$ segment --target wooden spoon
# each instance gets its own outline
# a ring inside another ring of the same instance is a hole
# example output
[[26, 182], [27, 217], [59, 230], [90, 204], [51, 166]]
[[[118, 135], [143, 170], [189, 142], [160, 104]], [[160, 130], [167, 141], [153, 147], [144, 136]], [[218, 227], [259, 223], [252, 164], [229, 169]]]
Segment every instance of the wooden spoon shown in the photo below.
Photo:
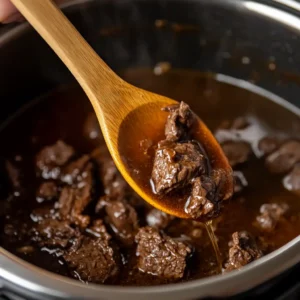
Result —
[[[130, 148], [132, 139], [137, 136], [156, 139], [149, 135], [163, 132], [164, 125], [167, 117], [160, 108], [170, 105], [177, 104], [177, 102], [169, 98], [146, 91], [131, 85], [120, 78], [111, 70], [84, 39], [54, 3], [50, 0], [11, 0], [12, 2], [58, 55], [75, 77], [89, 98], [95, 111], [109, 150], [120, 172], [133, 189], [145, 200], [155, 207], [161, 210], [179, 217], [187, 218], [188, 216], [183, 209], [176, 209], [158, 200], [153, 193], [146, 191], [137, 181], [140, 166], [138, 161], [135, 161], [135, 157], [128, 157], [129, 153], [124, 154], [124, 147]], [[203, 145], [214, 168], [224, 169], [227, 173], [227, 183], [225, 187], [225, 200], [231, 196], [233, 188], [232, 170], [220, 146], [204, 123], [198, 119], [197, 140]]]

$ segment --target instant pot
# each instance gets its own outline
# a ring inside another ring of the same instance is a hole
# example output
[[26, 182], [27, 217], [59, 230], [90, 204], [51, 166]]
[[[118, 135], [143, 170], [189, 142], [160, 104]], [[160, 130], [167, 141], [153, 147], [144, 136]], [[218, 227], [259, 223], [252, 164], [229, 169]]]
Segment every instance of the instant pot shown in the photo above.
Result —
[[[257, 1], [246, 0], [78, 0], [68, 2], [64, 7], [65, 13], [87, 40], [112, 69], [117, 70], [131, 67], [146, 66], [154, 67], [158, 62], [168, 62], [175, 68], [194, 69], [228, 75], [246, 81], [250, 81], [272, 93], [273, 101], [287, 100], [290, 108], [297, 112], [296, 106], [300, 106], [300, 3], [290, 0]], [[182, 283], [149, 287], [128, 287], [87, 284], [51, 273], [30, 264], [13, 255], [0, 247], [0, 299], [132, 299], [197, 299], [233, 297], [240, 299], [300, 299], [300, 249], [300, 236], [281, 248], [241, 269], [222, 275]], [[0, 118], [1, 124], [26, 103], [59, 85], [74, 81], [73, 77], [48, 46], [27, 23], [0, 27], [0, 95], [1, 103]]]

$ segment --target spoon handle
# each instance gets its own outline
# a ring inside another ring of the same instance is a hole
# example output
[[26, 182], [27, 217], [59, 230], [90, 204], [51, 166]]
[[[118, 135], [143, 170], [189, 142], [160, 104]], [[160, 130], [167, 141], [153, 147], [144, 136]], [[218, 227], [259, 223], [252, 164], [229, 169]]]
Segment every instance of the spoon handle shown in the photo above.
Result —
[[97, 105], [98, 99], [105, 96], [110, 93], [113, 86], [119, 85], [123, 82], [104, 62], [80, 34], [52, 0], [10, 0], [51, 47], [61, 59], [72, 73], [84, 90], [94, 106]]

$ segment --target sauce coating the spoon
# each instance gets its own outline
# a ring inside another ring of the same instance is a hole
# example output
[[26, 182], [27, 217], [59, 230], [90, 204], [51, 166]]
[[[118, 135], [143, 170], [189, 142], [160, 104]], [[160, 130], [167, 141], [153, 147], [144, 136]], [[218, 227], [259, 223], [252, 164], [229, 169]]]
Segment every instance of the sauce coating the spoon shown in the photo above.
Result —
[[[209, 130], [204, 124], [190, 109], [186, 103], [182, 103], [169, 107], [162, 107], [161, 112], [157, 114], [157, 107], [153, 107], [153, 120], [144, 120], [143, 115], [143, 107], [132, 112], [124, 121], [121, 126], [119, 136], [119, 151], [123, 154], [122, 159], [132, 177], [145, 192], [144, 198], [155, 207], [178, 217], [200, 219], [204, 221], [209, 220], [219, 214], [223, 200], [228, 200], [233, 194], [233, 179], [232, 170], [220, 146], [214, 138]], [[210, 203], [214, 211], [207, 212], [205, 215], [189, 214], [186, 208], [192, 192], [192, 179], [204, 175], [203, 181], [210, 181], [209, 185], [216, 185], [216, 190], [211, 197], [218, 199]], [[187, 116], [182, 120], [183, 124], [179, 122], [180, 114]], [[170, 192], [165, 191], [163, 185], [167, 185]], [[162, 188], [162, 193], [158, 188], [159, 184]]]

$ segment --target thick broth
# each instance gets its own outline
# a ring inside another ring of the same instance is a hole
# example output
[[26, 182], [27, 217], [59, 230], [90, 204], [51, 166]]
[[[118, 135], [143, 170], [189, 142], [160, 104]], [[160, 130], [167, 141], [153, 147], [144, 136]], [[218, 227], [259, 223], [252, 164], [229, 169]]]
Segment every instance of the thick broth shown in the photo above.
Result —
[[[35, 191], [40, 182], [35, 178], [34, 157], [42, 147], [53, 144], [60, 139], [73, 146], [78, 152], [89, 153], [104, 142], [102, 137], [96, 134], [88, 135], [84, 124], [92, 111], [91, 105], [79, 87], [64, 87], [44, 97], [25, 109], [7, 124], [0, 133], [0, 139], [4, 142], [0, 150], [1, 157], [10, 160], [21, 170], [22, 192], [12, 194], [7, 191], [6, 176], [1, 174], [1, 198], [0, 207], [1, 227], [0, 240], [1, 246], [30, 262], [51, 271], [71, 277], [70, 271], [61, 257], [52, 249], [45, 248], [37, 249], [33, 243], [34, 251], [29, 253], [20, 251], [20, 247], [31, 245], [28, 241], [7, 236], [4, 229], [7, 224], [27, 224], [28, 229], [34, 224], [30, 216], [33, 209], [49, 205], [49, 203], [37, 203]], [[170, 97], [188, 103], [196, 114], [200, 116], [213, 132], [224, 120], [232, 120], [240, 116], [245, 116], [251, 119], [254, 129], [243, 138], [252, 143], [254, 153], [258, 153], [256, 142], [260, 135], [272, 133], [297, 138], [300, 126], [299, 116], [282, 106], [248, 90], [216, 80], [225, 77], [188, 71], [172, 70], [160, 76], [155, 76], [151, 69], [132, 69], [121, 72], [121, 77], [138, 86]], [[240, 194], [231, 199], [220, 217], [214, 221], [215, 231], [219, 244], [222, 260], [225, 261], [228, 256], [228, 244], [234, 231], [247, 230], [255, 236], [263, 238], [268, 245], [266, 252], [275, 250], [300, 234], [300, 197], [285, 190], [282, 184], [283, 175], [271, 175], [264, 166], [264, 159], [253, 154], [248, 162], [239, 166], [236, 170], [242, 171], [247, 179], [248, 187]], [[210, 276], [219, 272], [215, 255], [204, 226], [190, 220], [174, 219], [164, 230], [169, 236], [186, 241], [195, 249], [193, 257], [189, 262], [183, 281]], [[148, 285], [168, 283], [168, 280], [139, 272], [135, 266], [135, 244], [128, 249], [121, 246], [122, 264], [120, 275], [112, 281], [108, 280], [107, 284], [136, 285]], [[292, 213], [286, 222], [280, 223], [273, 232], [267, 233], [261, 231], [253, 224], [261, 205], [268, 202], [277, 203], [284, 202], [288, 204]], [[138, 209], [140, 227], [146, 225], [145, 214], [150, 208], [145, 204]], [[88, 207], [88, 213], [94, 217], [94, 203]], [[149, 178], [144, 178], [145, 186], [149, 184]], [[104, 192], [99, 190], [97, 196]]]

